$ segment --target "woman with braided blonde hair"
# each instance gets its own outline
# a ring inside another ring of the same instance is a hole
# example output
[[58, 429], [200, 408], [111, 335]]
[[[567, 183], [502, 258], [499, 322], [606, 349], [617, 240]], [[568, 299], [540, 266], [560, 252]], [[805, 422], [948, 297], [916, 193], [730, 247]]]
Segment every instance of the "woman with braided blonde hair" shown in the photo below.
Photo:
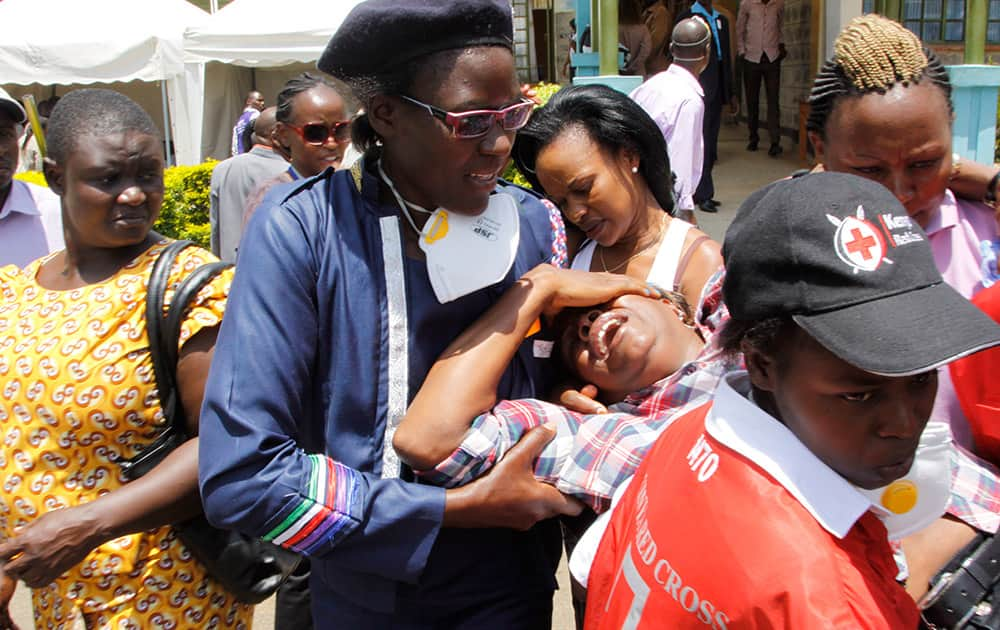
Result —
[[[817, 74], [810, 97], [812, 110], [806, 126], [822, 169], [849, 172], [881, 183], [891, 190], [906, 208], [910, 217], [927, 233], [937, 264], [945, 280], [968, 299], [997, 280], [995, 246], [997, 227], [993, 209], [983, 203], [959, 199], [949, 188], [956, 170], [972, 172], [977, 166], [963, 161], [957, 168], [952, 155], [952, 121], [951, 86], [947, 71], [932, 50], [926, 49], [915, 35], [896, 22], [872, 13], [853, 20], [836, 39], [833, 56]], [[973, 446], [968, 425], [956, 400], [950, 381], [943, 378], [932, 418], [951, 423], [957, 440], [966, 447]]]
[[979, 191], [972, 187], [973, 197], [993, 199], [985, 184], [993, 174], [967, 161], [956, 164], [951, 153], [953, 112], [949, 75], [934, 52], [924, 47], [918, 37], [895, 21], [873, 14], [855, 18], [836, 39], [833, 56], [817, 74], [810, 97], [811, 111], [806, 127], [823, 169], [848, 172], [885, 184], [905, 206], [911, 218], [927, 232], [939, 267], [946, 280], [968, 298], [997, 279], [992, 243], [998, 235], [992, 209], [984, 204], [958, 200], [950, 189], [955, 175], [979, 174]]

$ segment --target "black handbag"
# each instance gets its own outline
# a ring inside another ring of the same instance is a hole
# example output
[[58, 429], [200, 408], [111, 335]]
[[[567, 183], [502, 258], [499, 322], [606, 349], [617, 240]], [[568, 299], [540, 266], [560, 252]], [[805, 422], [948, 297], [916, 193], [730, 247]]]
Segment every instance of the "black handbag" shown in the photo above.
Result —
[[922, 623], [920, 628], [930, 630], [995, 630], [1000, 629], [1000, 546], [1000, 537], [980, 532], [975, 539], [953, 557], [948, 563], [931, 581], [930, 590], [920, 601]]
[[[124, 477], [129, 480], [137, 479], [157, 465], [166, 455], [188, 439], [184, 411], [179, 399], [176, 380], [178, 344], [182, 323], [191, 301], [204, 286], [230, 265], [220, 262], [206, 264], [196, 269], [180, 283], [165, 315], [164, 303], [170, 272], [177, 255], [184, 249], [194, 244], [189, 241], [174, 241], [162, 251], [155, 262], [148, 281], [145, 314], [149, 347], [158, 392], [167, 426], [154, 441], [134, 457], [118, 461]], [[172, 526], [187, 549], [207, 570], [209, 574], [240, 602], [251, 604], [259, 603], [271, 596], [300, 561], [299, 555], [266, 541], [236, 532], [214, 528], [202, 515]]]

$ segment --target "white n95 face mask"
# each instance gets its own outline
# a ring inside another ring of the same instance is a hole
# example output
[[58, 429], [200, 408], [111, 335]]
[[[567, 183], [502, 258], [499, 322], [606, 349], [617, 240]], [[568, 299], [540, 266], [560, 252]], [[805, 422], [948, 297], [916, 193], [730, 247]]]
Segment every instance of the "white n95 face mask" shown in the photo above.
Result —
[[420, 235], [419, 246], [425, 253], [427, 268], [431, 285], [439, 302], [443, 304], [502, 281], [512, 266], [518, 249], [520, 224], [518, 203], [511, 195], [501, 192], [490, 196], [486, 209], [477, 216], [464, 215], [439, 208], [429, 217]]
[[[512, 267], [518, 249], [520, 223], [518, 202], [510, 195], [502, 192], [492, 194], [484, 211], [476, 216], [465, 215], [439, 208], [433, 212], [404, 200], [379, 161], [378, 166], [379, 174], [394, 196], [405, 219], [419, 234], [419, 246], [424, 251], [430, 283], [439, 303], [444, 304], [501, 281]], [[422, 230], [418, 230], [408, 210], [410, 209], [430, 215]]]
[[883, 487], [870, 490], [857, 489], [873, 503], [873, 510], [887, 528], [889, 540], [899, 540], [929, 525], [944, 514], [950, 500], [951, 474], [951, 458], [954, 447], [950, 429], [946, 423], [932, 422], [925, 427], [910, 471], [903, 477]]

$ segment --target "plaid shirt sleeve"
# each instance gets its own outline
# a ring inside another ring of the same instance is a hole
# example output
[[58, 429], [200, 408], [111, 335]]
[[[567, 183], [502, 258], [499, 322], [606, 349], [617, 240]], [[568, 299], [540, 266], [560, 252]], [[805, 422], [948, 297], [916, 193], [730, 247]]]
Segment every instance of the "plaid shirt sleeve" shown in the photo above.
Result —
[[1000, 527], [1000, 481], [994, 468], [956, 445], [952, 452], [951, 471], [952, 475], [951, 496], [947, 512], [966, 523], [980, 530], [990, 533], [996, 533]]
[[656, 427], [661, 421], [620, 412], [596, 415], [583, 415], [544, 401], [528, 399], [501, 402], [489, 413], [476, 418], [460, 446], [433, 470], [416, 473], [423, 479], [447, 487], [464, 484], [485, 473], [530, 429], [545, 424], [557, 430], [557, 435], [545, 448], [535, 463], [536, 478], [582, 500], [599, 512], [607, 509], [614, 489], [621, 480], [632, 474], [646, 451], [655, 439]]
[[459, 448], [432, 470], [416, 472], [421, 478], [433, 484], [450, 487], [466, 483], [486, 472], [530, 429], [546, 423], [556, 429], [557, 435], [545, 448], [535, 464], [535, 475], [539, 480], [553, 484], [560, 490], [583, 501], [599, 513], [606, 510], [616, 487], [635, 471], [648, 449], [674, 420], [709, 398], [723, 375], [735, 366], [711, 344], [700, 356], [677, 372], [625, 401], [611, 407], [611, 413], [583, 415], [554, 404], [532, 399], [499, 402], [490, 413], [476, 417]]
[[486, 473], [529, 430], [547, 423], [557, 429], [557, 436], [548, 444], [536, 463], [536, 476], [545, 481], [554, 481], [551, 477], [546, 477], [546, 472], [555, 469], [554, 462], [559, 452], [566, 452], [572, 440], [572, 430], [578, 423], [579, 414], [554, 404], [534, 399], [523, 399], [514, 401], [502, 401], [489, 413], [477, 417], [456, 450], [432, 470], [415, 471], [420, 478], [435, 485], [453, 487], [465, 484]]
[[607, 414], [583, 415], [554, 404], [532, 399], [499, 402], [490, 413], [476, 417], [458, 449], [432, 470], [416, 472], [420, 478], [436, 485], [452, 487], [466, 483], [488, 471], [530, 429], [546, 423], [556, 429], [557, 435], [545, 448], [535, 464], [535, 477], [581, 500], [600, 513], [607, 509], [615, 489], [626, 478], [632, 475], [651, 445], [674, 420], [709, 399], [724, 374], [739, 367], [739, 359], [725, 356], [714, 342], [714, 333], [728, 315], [721, 298], [722, 272], [707, 282], [696, 319], [698, 328], [707, 342], [703, 352], [672, 375], [612, 406]]

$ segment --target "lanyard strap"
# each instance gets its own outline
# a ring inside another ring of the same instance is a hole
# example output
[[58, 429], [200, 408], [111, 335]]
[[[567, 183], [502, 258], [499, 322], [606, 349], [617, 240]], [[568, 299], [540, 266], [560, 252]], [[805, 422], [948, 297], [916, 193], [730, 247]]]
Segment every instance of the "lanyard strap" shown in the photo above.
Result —
[[403, 215], [418, 236], [422, 233], [417, 227], [409, 212], [408, 208], [416, 211], [430, 215], [434, 212], [423, 207], [405, 200], [398, 191], [394, 184], [385, 171], [382, 165], [381, 158], [377, 163], [378, 172], [381, 178], [389, 188], [393, 195]]

